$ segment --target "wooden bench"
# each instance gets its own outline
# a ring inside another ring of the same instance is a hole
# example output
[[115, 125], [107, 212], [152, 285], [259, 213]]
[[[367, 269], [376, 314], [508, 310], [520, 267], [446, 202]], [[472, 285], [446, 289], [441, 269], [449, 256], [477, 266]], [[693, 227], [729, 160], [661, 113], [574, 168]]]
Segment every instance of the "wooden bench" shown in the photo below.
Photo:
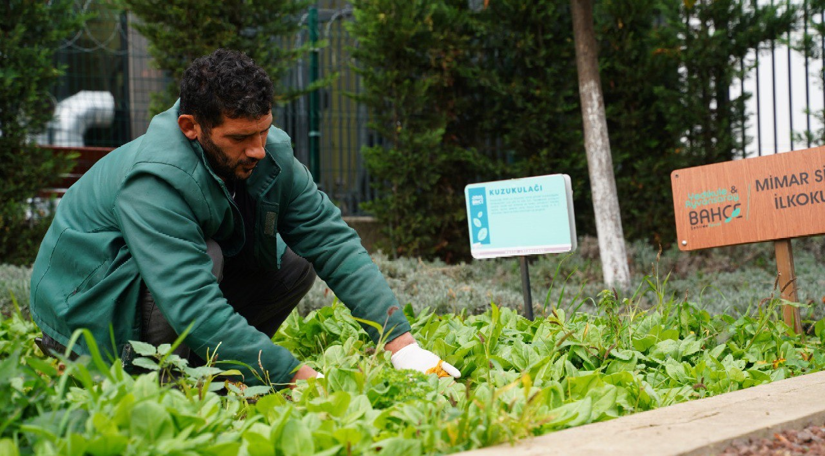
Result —
[[98, 161], [114, 149], [105, 147], [71, 147], [49, 146], [40, 146], [44, 149], [50, 150], [58, 154], [66, 155], [71, 154], [78, 154], [74, 167], [69, 173], [59, 176], [50, 187], [42, 190], [39, 196], [44, 197], [62, 197], [68, 188], [73, 184]]

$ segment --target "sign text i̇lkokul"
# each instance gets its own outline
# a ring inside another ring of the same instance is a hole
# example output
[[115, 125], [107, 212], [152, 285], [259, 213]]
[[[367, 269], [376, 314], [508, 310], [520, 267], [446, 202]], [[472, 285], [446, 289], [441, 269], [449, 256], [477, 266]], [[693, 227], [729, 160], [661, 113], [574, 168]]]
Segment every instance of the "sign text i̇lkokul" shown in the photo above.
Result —
[[671, 174], [679, 246], [682, 251], [807, 236], [825, 233], [825, 146], [811, 149], [678, 170]]

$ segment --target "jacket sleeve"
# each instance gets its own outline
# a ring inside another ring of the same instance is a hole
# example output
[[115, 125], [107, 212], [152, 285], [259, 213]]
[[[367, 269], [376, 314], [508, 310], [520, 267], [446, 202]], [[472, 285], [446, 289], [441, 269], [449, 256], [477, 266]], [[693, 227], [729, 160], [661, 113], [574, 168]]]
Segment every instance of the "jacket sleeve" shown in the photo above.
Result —
[[[208, 347], [210, 354], [217, 348], [218, 359], [239, 361], [253, 368], [273, 384], [286, 384], [291, 380], [294, 371], [300, 363], [288, 350], [273, 344], [267, 336], [250, 325], [226, 301], [212, 272], [212, 262], [206, 251], [206, 240], [200, 222], [208, 219], [208, 202], [192, 177], [177, 168], [164, 170], [163, 176], [174, 175], [173, 179], [159, 177], [149, 168], [133, 171], [124, 183], [115, 201], [114, 211], [120, 225], [126, 244], [138, 266], [142, 279], [152, 294], [159, 309], [178, 335], [190, 327], [185, 343], [200, 356], [205, 359]], [[247, 384], [260, 384], [247, 367], [233, 366], [229, 368], [239, 367]]]
[[[312, 263], [319, 277], [323, 279], [341, 301], [348, 306], [354, 316], [383, 326], [387, 342], [410, 330], [410, 326], [399, 306], [398, 301], [385, 279], [362, 245], [356, 232], [345, 223], [339, 210], [315, 184], [307, 168], [294, 158], [290, 169], [284, 170], [291, 177], [291, 186], [282, 194], [281, 213], [278, 224], [278, 231], [292, 250]], [[368, 325], [362, 325], [374, 341], [379, 341], [380, 335], [376, 329]]]

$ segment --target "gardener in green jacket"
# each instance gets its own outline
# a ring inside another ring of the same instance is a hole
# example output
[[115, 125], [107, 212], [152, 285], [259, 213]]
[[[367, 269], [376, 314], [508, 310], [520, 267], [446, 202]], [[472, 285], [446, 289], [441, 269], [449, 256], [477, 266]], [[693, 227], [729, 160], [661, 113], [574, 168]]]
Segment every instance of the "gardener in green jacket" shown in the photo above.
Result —
[[[310, 288], [318, 274], [357, 317], [384, 325], [394, 367], [461, 376], [459, 372], [431, 352], [419, 347], [409, 332], [410, 327], [388, 285], [360, 243], [359, 237], [342, 219], [339, 211], [317, 187], [307, 169], [294, 158], [289, 136], [272, 125], [273, 86], [266, 73], [244, 54], [220, 49], [193, 62], [183, 75], [179, 103], [153, 119], [145, 135], [108, 154], [65, 193], [35, 261], [31, 286], [31, 314], [44, 333], [43, 345], [54, 351], [65, 349], [74, 330], [86, 327], [104, 352], [121, 355], [132, 339], [157, 344], [170, 343], [187, 330], [181, 355], [191, 350], [190, 360], [198, 361], [217, 350], [218, 359], [237, 360], [255, 368], [274, 385], [282, 387], [319, 374], [270, 340], [277, 329]], [[73, 348], [75, 355], [90, 352], [82, 337]], [[257, 381], [248, 369], [241, 369], [249, 385]], [[364, 328], [376, 342], [380, 333], [370, 326]]]

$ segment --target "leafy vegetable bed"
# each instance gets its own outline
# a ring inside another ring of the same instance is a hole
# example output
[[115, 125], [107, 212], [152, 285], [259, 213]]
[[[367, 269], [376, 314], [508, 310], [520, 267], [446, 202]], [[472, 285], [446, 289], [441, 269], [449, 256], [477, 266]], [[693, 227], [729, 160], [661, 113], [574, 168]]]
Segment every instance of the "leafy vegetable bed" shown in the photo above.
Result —
[[[791, 335], [776, 314], [777, 302], [767, 303], [753, 315], [736, 318], [723, 315], [713, 316], [688, 304], [665, 303], [644, 312], [606, 291], [598, 297], [599, 316], [555, 309], [531, 322], [511, 311], [494, 306], [483, 315], [438, 315], [405, 309], [420, 343], [460, 369], [463, 375], [458, 381], [391, 369], [388, 353], [376, 348], [342, 305], [334, 305], [302, 317], [292, 314], [274, 340], [325, 373], [326, 379], [301, 382], [296, 389], [263, 395], [271, 390], [223, 381], [232, 368], [231, 363], [191, 369], [175, 357], [139, 344], [135, 349], [146, 356], [138, 364], [156, 371], [134, 377], [97, 357], [61, 364], [40, 358], [32, 342], [37, 328], [17, 314], [0, 322], [0, 454], [90, 454], [339, 455], [368, 454], [391, 455], [444, 454], [490, 445], [752, 386], [822, 369], [825, 359], [820, 336], [825, 337], [825, 322], [819, 322], [807, 338]], [[161, 387], [158, 375], [178, 379]]]

